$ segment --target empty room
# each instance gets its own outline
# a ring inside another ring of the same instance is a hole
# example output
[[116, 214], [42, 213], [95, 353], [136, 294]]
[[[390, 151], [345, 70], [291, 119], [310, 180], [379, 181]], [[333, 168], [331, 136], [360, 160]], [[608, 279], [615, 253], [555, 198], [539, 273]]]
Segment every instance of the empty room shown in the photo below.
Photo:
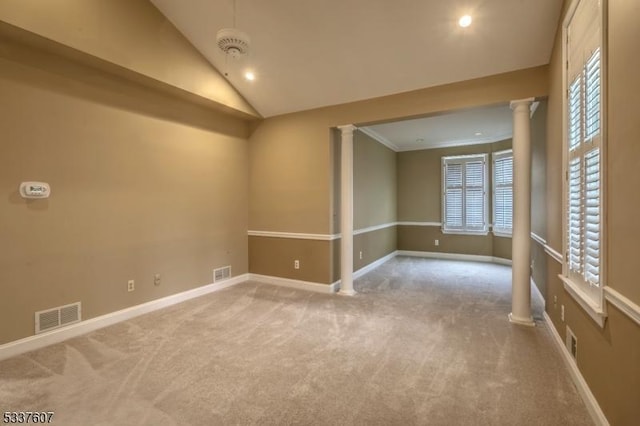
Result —
[[635, 0], [345, 0], [48, 0], [0, 0], [0, 413], [2, 424], [119, 425], [637, 425], [640, 418], [640, 285], [635, 271], [640, 183], [640, 50], [640, 3]]

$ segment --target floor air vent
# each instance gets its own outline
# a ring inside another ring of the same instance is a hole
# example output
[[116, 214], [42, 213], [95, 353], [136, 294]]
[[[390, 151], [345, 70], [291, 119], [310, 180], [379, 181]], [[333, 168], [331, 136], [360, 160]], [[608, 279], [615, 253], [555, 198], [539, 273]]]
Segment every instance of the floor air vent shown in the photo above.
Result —
[[214, 279], [213, 283], [227, 279], [231, 277], [231, 266], [225, 266], [225, 267], [214, 269], [213, 273]]
[[81, 321], [81, 302], [71, 304], [42, 311], [40, 311], [35, 313], [35, 333], [37, 334], [55, 329], [74, 323]]

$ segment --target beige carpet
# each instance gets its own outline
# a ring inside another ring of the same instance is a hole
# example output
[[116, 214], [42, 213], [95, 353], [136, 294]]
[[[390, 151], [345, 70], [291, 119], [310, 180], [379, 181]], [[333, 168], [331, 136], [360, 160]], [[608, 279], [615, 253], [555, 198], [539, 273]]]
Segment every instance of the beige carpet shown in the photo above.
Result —
[[[543, 321], [535, 329], [512, 325], [506, 320], [510, 309], [510, 268], [498, 265], [397, 257], [356, 282], [357, 297], [345, 297], [306, 292], [249, 282], [76, 338], [60, 344], [0, 362], [0, 411], [55, 410], [54, 425], [226, 425], [230, 424], [299, 425], [585, 425], [592, 424]], [[538, 318], [542, 308], [536, 305]]]

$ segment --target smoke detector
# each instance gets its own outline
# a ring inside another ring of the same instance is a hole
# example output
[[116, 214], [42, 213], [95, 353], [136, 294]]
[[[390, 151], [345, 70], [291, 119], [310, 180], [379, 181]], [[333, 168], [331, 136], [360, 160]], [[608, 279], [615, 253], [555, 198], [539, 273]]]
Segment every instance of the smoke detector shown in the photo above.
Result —
[[233, 58], [237, 58], [245, 55], [248, 53], [250, 45], [250, 39], [247, 34], [234, 28], [226, 28], [218, 31], [216, 38], [218, 47], [227, 55], [231, 56]]

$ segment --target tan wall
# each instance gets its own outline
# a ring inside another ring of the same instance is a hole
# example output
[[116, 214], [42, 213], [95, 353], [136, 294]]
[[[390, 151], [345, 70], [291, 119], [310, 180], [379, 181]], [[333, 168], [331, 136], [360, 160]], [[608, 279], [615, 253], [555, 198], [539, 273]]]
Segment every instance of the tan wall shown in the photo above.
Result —
[[[396, 218], [396, 153], [358, 130], [354, 135], [354, 230], [395, 222]], [[249, 269], [254, 273], [328, 284], [340, 278], [340, 250], [339, 239], [331, 243], [323, 241], [298, 239], [284, 239], [254, 236], [250, 238]], [[354, 236], [353, 266], [355, 271], [394, 251], [396, 247], [396, 232], [394, 226], [385, 229], [365, 233]], [[335, 222], [332, 228], [334, 232], [339, 233], [339, 178], [339, 144], [335, 143], [332, 151], [335, 175], [332, 186], [336, 198], [334, 202], [336, 207]], [[301, 270], [292, 269], [294, 257], [301, 259]], [[302, 258], [307, 266], [303, 268]]]
[[[434, 222], [441, 223], [442, 209], [442, 171], [441, 160], [443, 156], [478, 154], [484, 153], [488, 154], [489, 209], [488, 214], [491, 221], [491, 176], [492, 172], [491, 161], [491, 153], [511, 148], [511, 139], [495, 143], [436, 149], [398, 152], [398, 221]], [[400, 226], [398, 232], [398, 250], [405, 250], [470, 254], [511, 259], [511, 237], [497, 237], [490, 233], [483, 236], [477, 236], [446, 234], [442, 232], [440, 226]], [[434, 244], [434, 239], [439, 239], [439, 247]]]
[[[441, 222], [442, 210], [442, 170], [441, 159], [445, 156], [466, 155], [487, 153], [489, 164], [489, 185], [491, 185], [491, 153], [495, 150], [492, 144], [475, 145], [435, 149], [408, 151], [398, 153], [398, 221]], [[497, 146], [496, 151], [510, 148], [510, 140]]]
[[360, 131], [356, 131], [354, 138], [354, 160], [353, 164], [354, 182], [354, 230], [389, 223], [396, 221], [397, 180], [396, 163], [397, 153], [388, 148]]
[[492, 235], [492, 256], [504, 259], [512, 260], [512, 238], [505, 236]]
[[[548, 258], [543, 246], [531, 238], [530, 246], [531, 260], [532, 267], [531, 272], [531, 277], [543, 298], [548, 302], [549, 298], [547, 288], [547, 264]], [[550, 258], [549, 261], [556, 262]]]
[[[248, 146], [244, 122], [154, 93], [108, 75], [21, 47], [17, 49], [4, 42], [0, 54], [0, 135], [0, 295], [0, 344], [34, 334], [34, 311], [81, 301], [83, 320], [211, 283], [213, 267], [232, 265], [234, 276], [247, 272]], [[30, 179], [48, 182], [53, 190], [50, 199], [27, 201], [18, 196], [19, 183]], [[193, 116], [203, 124], [206, 116], [212, 127], [230, 130], [225, 135], [181, 118]], [[130, 293], [126, 290], [128, 279], [135, 279], [136, 290]], [[75, 80], [76, 75], [90, 75], [94, 83]], [[161, 273], [161, 286], [154, 287], [153, 274]]]
[[531, 152], [532, 156], [531, 205], [531, 231], [541, 237], [546, 239], [546, 159], [547, 103], [545, 99], [540, 103], [531, 121]]
[[[548, 113], [547, 100], [542, 100], [539, 105], [531, 121], [532, 178], [531, 185], [531, 232], [546, 240], [547, 226], [547, 209], [546, 205], [547, 195], [547, 186], [546, 182], [547, 168], [546, 146], [547, 142], [547, 117]], [[546, 280], [546, 254], [542, 245], [531, 239], [532, 279], [545, 300], [547, 299]]]
[[[640, 3], [631, 0], [609, 1], [609, 95], [608, 116], [609, 120], [606, 199], [606, 221], [605, 234], [608, 239], [606, 256], [609, 266], [606, 283], [637, 303], [640, 299], [635, 268], [635, 243], [640, 236], [640, 228], [636, 222], [638, 204], [637, 189], [640, 185], [639, 148], [632, 141], [640, 138], [640, 129], [637, 118], [637, 106], [640, 101], [640, 88], [636, 73], [640, 60], [637, 54], [637, 44], [640, 34], [636, 24], [640, 18]], [[578, 340], [578, 356], [577, 365], [611, 425], [635, 425], [640, 414], [640, 327], [611, 304], [607, 304], [608, 316], [604, 329], [600, 328], [564, 289], [558, 277], [562, 265], [549, 257], [547, 261], [547, 311], [560, 335], [564, 338], [567, 325], [572, 329]], [[562, 251], [562, 83], [561, 37], [558, 33], [550, 67], [550, 90], [547, 119], [548, 125], [546, 151], [547, 201], [547, 241], [555, 250]], [[560, 320], [561, 305], [565, 305], [565, 321]]]
[[[250, 195], [249, 228], [253, 230], [321, 234], [325, 235], [335, 233], [338, 205], [336, 192], [337, 180], [337, 157], [334, 127], [339, 125], [377, 122], [486, 105], [498, 104], [529, 97], [543, 97], [547, 95], [547, 67], [543, 66], [520, 71], [400, 94], [269, 118], [255, 125], [250, 140]], [[318, 259], [332, 259], [320, 267], [328, 271], [335, 270], [336, 256], [335, 243], [328, 246], [328, 253]], [[297, 252], [303, 252], [306, 243], [301, 240], [292, 240], [300, 243]], [[268, 256], [268, 249], [263, 255]]]
[[[557, 32], [549, 69], [549, 94], [547, 102], [547, 128], [545, 152], [546, 156], [545, 168], [546, 172], [546, 197], [545, 201], [547, 214], [546, 219], [546, 232], [544, 236], [549, 246], [558, 252], [562, 252], [563, 248], [562, 237], [562, 193], [563, 189], [562, 164], [563, 135], [562, 130], [563, 111], [562, 96], [563, 91], [562, 76], [562, 30], [560, 26]], [[564, 7], [566, 9], [570, 0], [566, 0]]]
[[640, 105], [640, 80], [637, 73], [640, 68], [640, 58], [638, 44], [640, 37], [640, 29], [638, 25], [640, 17], [640, 4], [634, 0], [609, 1], [609, 68], [608, 83], [609, 93], [608, 116], [609, 124], [608, 128], [607, 195], [608, 254], [607, 259], [609, 270], [607, 283], [640, 306], [640, 285], [638, 285], [637, 256], [637, 242], [640, 237], [640, 225], [637, 214], [640, 210], [640, 198], [638, 194], [640, 183], [640, 123], [638, 117]]
[[[567, 326], [571, 328], [578, 341], [578, 352], [577, 365], [609, 422], [613, 426], [635, 425], [640, 415], [640, 408], [637, 403], [640, 399], [640, 335], [640, 327], [627, 316], [612, 305], [608, 304], [608, 316], [604, 329], [600, 328], [565, 290], [557, 276], [561, 271], [561, 265], [549, 257], [547, 275], [548, 290], [546, 311], [552, 319], [553, 324], [564, 341]], [[560, 311], [563, 304], [565, 308], [565, 322], [561, 320]], [[554, 295], [559, 301], [554, 305]]]
[[114, 65], [133, 78], [138, 74], [209, 101], [225, 108], [236, 111], [249, 117], [258, 117], [257, 113], [237, 92], [150, 2], [145, 0], [52, 0], [48, 1], [32, 0], [2, 0], [0, 4], [0, 20], [71, 49], [76, 53], [66, 52], [78, 57], [77, 53], [82, 53]]
[[[354, 272], [395, 251], [397, 246], [397, 235], [396, 226], [390, 227], [358, 235], [354, 236], [354, 251], [353, 256], [354, 262]], [[336, 271], [339, 279], [339, 266]], [[360, 259], [360, 252], [362, 252], [362, 259]]]
[[398, 221], [440, 222], [441, 218], [441, 162], [442, 150], [418, 150], [398, 153], [398, 164], [397, 168], [398, 174], [398, 199], [397, 203], [398, 213]]
[[250, 139], [250, 161], [251, 167], [250, 186], [251, 196], [250, 225], [251, 229], [259, 230], [316, 233], [325, 234], [330, 232], [332, 211], [333, 181], [330, 128], [343, 124], [382, 121], [499, 103], [532, 96], [538, 97], [547, 95], [547, 66], [530, 69], [390, 96], [269, 118], [257, 124]]
[[[251, 273], [318, 283], [330, 284], [333, 280], [330, 269], [326, 266], [332, 262], [331, 241], [249, 236], [249, 269]], [[294, 269], [294, 260], [299, 260], [300, 268]]]
[[[491, 236], [464, 235], [452, 234], [444, 234], [439, 226], [427, 226], [399, 225], [397, 230], [398, 246], [398, 250], [419, 251], [445, 253], [467, 254], [485, 256], [493, 256], [493, 242]], [[435, 246], [435, 240], [439, 240], [439, 245]]]

